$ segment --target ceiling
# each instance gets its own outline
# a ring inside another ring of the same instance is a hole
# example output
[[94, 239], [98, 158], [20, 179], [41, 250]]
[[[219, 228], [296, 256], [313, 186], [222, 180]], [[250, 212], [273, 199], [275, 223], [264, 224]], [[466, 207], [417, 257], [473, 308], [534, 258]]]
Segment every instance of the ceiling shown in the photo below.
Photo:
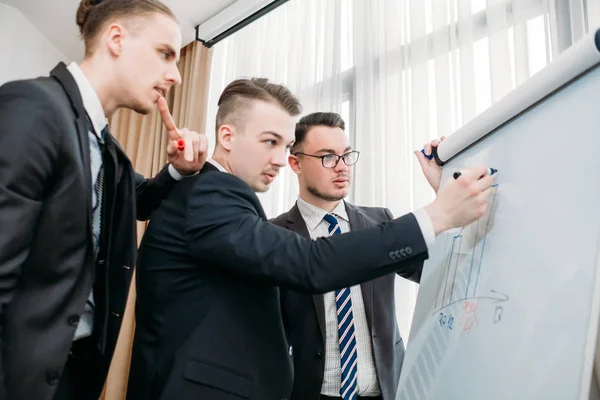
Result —
[[[79, 31], [75, 21], [75, 16], [80, 0], [0, 0], [0, 2], [18, 9], [71, 61], [79, 61], [83, 56], [83, 44], [79, 36]], [[237, 1], [235, 0], [162, 0], [165, 4], [169, 6], [176, 15], [181, 25], [184, 46], [195, 39], [195, 26], [204, 22]]]

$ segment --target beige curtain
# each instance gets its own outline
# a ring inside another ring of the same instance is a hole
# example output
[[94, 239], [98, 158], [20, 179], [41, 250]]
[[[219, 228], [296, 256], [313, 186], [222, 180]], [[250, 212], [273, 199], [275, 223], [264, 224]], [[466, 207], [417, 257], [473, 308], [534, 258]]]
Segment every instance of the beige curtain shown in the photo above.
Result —
[[[167, 99], [176, 124], [180, 127], [186, 127], [197, 132], [205, 132], [206, 112], [212, 54], [212, 49], [208, 49], [199, 42], [195, 41], [182, 49], [179, 67], [183, 84], [171, 90]], [[167, 134], [157, 110], [149, 115], [143, 116], [128, 110], [120, 110], [110, 119], [110, 129], [130, 158], [136, 171], [147, 177], [155, 176], [164, 166], [167, 161], [166, 147], [167, 143]], [[101, 400], [125, 400], [135, 325], [134, 311], [136, 294], [135, 284], [132, 284], [115, 353], [104, 389]], [[146, 226], [145, 222], [137, 222], [138, 244]]]

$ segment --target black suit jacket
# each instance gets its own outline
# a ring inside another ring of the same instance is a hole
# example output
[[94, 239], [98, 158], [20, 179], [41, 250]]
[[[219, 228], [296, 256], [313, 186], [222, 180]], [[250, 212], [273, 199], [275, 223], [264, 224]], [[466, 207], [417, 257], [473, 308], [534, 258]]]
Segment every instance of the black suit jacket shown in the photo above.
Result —
[[[88, 122], [78, 86], [62, 62], [51, 73], [50, 77], [10, 82], [0, 88], [0, 399], [52, 399], [71, 346], [75, 330], [93, 284], [92, 217], [90, 155], [88, 139]], [[95, 282], [96, 317], [95, 326], [101, 351], [106, 355], [105, 375], [116, 343], [129, 287], [136, 250], [136, 194], [138, 203], [137, 216], [146, 219], [175, 182], [166, 169], [151, 181], [135, 174], [127, 157], [110, 134], [106, 139], [107, 152], [104, 159], [106, 180], [114, 183], [113, 187], [105, 187], [102, 245]]]
[[426, 246], [414, 216], [408, 215], [372, 228], [314, 241], [269, 223], [257, 197], [250, 187], [236, 176], [220, 172], [208, 162], [200, 174], [177, 185], [153, 215], [140, 247], [137, 276], [136, 330], [127, 399], [144, 399], [277, 400], [289, 398], [292, 389], [293, 373], [280, 309], [279, 286], [311, 293], [321, 293], [376, 278], [398, 270], [411, 274], [416, 272], [416, 265], [427, 257]]
[[[322, 387], [325, 363], [325, 310], [322, 294], [311, 295], [291, 290], [281, 289], [281, 303], [284, 323], [293, 355], [294, 371], [294, 382], [291, 400], [318, 400]], [[383, 399], [394, 399], [404, 356], [404, 344], [397, 325], [394, 292], [395, 274], [389, 274], [374, 280], [362, 283], [361, 288], [366, 316], [371, 335], [373, 353], [377, 376]], [[352, 232], [393, 220], [391, 212], [384, 208], [358, 207], [345, 202], [347, 212]], [[295, 204], [288, 212], [281, 215], [270, 222], [310, 238], [307, 226], [298, 208]], [[419, 283], [423, 264], [418, 262], [418, 268], [399, 271], [399, 275]], [[415, 232], [407, 232], [409, 236]]]

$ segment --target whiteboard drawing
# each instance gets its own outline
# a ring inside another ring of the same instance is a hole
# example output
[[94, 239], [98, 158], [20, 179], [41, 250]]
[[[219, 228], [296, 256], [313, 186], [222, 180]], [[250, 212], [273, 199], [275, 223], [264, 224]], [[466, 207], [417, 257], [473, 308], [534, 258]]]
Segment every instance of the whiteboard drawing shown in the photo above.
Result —
[[426, 338], [421, 337], [422, 347], [413, 367], [404, 381], [398, 393], [397, 399], [408, 400], [427, 399], [429, 390], [434, 383], [438, 368], [443, 365], [446, 352], [455, 351], [461, 336], [467, 335], [476, 330], [482, 316], [487, 324], [498, 324], [503, 320], [504, 304], [511, 299], [505, 290], [485, 288], [480, 279], [485, 265], [485, 249], [488, 236], [494, 225], [494, 217], [498, 204], [498, 195], [499, 185], [493, 185], [488, 211], [484, 216], [470, 225], [450, 233], [446, 236], [445, 255], [438, 276], [435, 297], [423, 329], [428, 333], [421, 332]]

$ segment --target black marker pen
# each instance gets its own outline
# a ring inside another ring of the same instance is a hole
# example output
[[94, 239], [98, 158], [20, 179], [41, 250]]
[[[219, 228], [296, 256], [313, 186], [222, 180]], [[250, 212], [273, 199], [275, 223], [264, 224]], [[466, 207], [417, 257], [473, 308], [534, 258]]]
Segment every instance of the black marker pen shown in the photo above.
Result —
[[[488, 168], [486, 174], [493, 175], [498, 172], [498, 170], [493, 168]], [[458, 179], [465, 171], [458, 171], [453, 174], [454, 179]], [[484, 175], [480, 177], [480, 179], [483, 178]]]

